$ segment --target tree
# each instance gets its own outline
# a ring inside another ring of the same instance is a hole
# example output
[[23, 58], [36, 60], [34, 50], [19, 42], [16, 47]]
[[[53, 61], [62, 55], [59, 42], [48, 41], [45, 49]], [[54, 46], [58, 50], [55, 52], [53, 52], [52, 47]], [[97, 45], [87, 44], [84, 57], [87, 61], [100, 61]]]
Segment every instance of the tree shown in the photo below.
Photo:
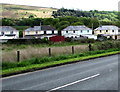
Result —
[[61, 29], [62, 31], [65, 27], [69, 26], [70, 23], [67, 21], [62, 21], [56, 24], [56, 28], [58, 29], [58, 34], [61, 35]]
[[57, 18], [56, 18], [52, 20], [52, 25], [55, 26], [58, 22], [59, 24], [59, 19]]
[[5, 26], [14, 26], [15, 24], [15, 23], [14, 19], [7, 18], [3, 18], [2, 21], [2, 25]]
[[91, 18], [91, 20], [88, 26], [89, 27], [94, 29], [100, 26], [98, 19], [94, 18]]
[[36, 16], [34, 15], [30, 15], [29, 18], [34, 18]]
[[69, 25], [70, 23], [67, 21], [63, 21], [59, 22], [60, 27], [61, 26], [65, 25]]
[[76, 22], [70, 25], [76, 26], [79, 25], [85, 25], [81, 22]]
[[46, 18], [43, 20], [43, 24], [46, 25], [51, 25], [51, 23], [53, 19], [54, 18]]

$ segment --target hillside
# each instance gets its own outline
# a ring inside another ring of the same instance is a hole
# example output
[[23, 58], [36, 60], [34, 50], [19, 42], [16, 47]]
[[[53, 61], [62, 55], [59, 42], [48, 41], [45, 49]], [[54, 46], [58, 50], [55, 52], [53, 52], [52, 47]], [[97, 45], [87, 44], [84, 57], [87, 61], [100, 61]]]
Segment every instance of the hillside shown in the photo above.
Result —
[[53, 17], [51, 16], [53, 11], [54, 11], [58, 10], [54, 8], [42, 7], [29, 6], [21, 5], [7, 4], [2, 4], [2, 9], [0, 6], [0, 14], [2, 11], [2, 16], [0, 16], [0, 18], [27, 18], [31, 15], [36, 16], [34, 17], [45, 18], [49, 18]]

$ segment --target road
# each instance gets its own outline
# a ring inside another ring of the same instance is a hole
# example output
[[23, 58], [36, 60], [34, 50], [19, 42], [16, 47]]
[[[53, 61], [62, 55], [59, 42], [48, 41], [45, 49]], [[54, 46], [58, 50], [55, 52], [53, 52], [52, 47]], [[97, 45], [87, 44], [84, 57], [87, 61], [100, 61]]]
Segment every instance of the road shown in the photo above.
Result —
[[118, 90], [118, 55], [112, 55], [114, 56], [110, 56], [94, 59], [89, 60], [82, 62], [78, 62], [73, 64], [69, 64], [52, 68], [41, 70], [33, 72], [26, 73], [4, 78], [2, 78], [2, 89], [5, 90], [46, 90], [42, 92], [51, 92], [57, 90]]

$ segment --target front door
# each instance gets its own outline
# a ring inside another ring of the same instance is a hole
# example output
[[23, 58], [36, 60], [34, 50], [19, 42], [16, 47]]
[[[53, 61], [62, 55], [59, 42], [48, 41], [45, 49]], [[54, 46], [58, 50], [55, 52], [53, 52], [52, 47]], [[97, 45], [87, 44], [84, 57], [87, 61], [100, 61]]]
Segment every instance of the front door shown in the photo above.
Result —
[[115, 41], [117, 38], [117, 34], [115, 37]]

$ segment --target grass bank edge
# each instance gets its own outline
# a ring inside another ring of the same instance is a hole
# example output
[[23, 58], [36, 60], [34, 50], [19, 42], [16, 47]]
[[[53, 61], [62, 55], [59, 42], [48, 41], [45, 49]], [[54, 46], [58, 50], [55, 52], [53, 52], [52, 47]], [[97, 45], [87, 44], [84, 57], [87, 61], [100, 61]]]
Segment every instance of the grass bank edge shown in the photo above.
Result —
[[114, 51], [110, 52], [99, 54], [86, 56], [80, 57], [69, 59], [62, 60], [55, 62], [57, 61], [42, 63], [44, 64], [35, 64], [24, 67], [18, 67], [9, 69], [3, 70], [2, 71], [0, 74], [1, 75], [9, 74], [14, 73], [21, 72], [27, 70], [33, 69], [42, 68], [49, 66], [61, 64], [72, 62], [76, 61], [80, 61], [88, 59], [95, 58], [99, 57], [104, 56], [115, 54], [116, 54], [120, 53], [120, 51]]

